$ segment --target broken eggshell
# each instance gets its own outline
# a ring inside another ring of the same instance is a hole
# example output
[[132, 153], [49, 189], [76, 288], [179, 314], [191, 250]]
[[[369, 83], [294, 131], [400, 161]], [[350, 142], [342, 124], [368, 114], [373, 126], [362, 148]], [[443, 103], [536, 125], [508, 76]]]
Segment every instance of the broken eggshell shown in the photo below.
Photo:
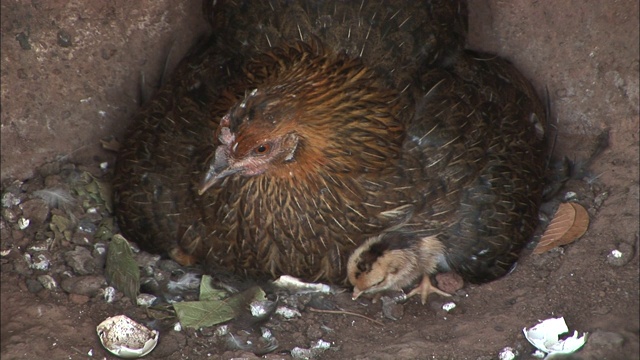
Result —
[[117, 356], [122, 358], [133, 359], [143, 357], [152, 351], [157, 345], [159, 334], [156, 330], [151, 330], [124, 315], [120, 315], [108, 318], [98, 325], [96, 329], [99, 338], [102, 344], [108, 351]]
[[577, 331], [574, 331], [573, 335], [564, 339], [559, 339], [560, 335], [570, 332], [563, 317], [559, 318], [551, 318], [543, 321], [529, 329], [523, 327], [523, 332], [527, 340], [538, 349], [548, 354], [570, 354], [581, 348], [586, 343], [587, 333], [579, 337]]
[[295, 290], [301, 293], [306, 292], [312, 292], [331, 293], [333, 289], [328, 285], [320, 283], [308, 283], [301, 280], [292, 276], [286, 275], [282, 275], [272, 283], [276, 286], [282, 288], [291, 290]]

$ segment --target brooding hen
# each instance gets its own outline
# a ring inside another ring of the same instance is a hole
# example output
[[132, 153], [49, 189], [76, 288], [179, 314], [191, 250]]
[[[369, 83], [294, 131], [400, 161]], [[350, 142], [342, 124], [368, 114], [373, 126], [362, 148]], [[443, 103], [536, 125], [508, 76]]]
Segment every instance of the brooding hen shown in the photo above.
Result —
[[464, 4], [453, 1], [274, 1], [265, 2], [243, 1], [205, 1], [204, 9], [213, 27], [213, 36], [185, 59], [173, 76], [136, 117], [118, 158], [114, 182], [116, 213], [123, 233], [149, 251], [166, 252], [182, 263], [204, 261], [212, 272], [221, 269], [251, 276], [293, 275], [306, 279], [346, 284], [347, 257], [367, 239], [398, 230], [408, 242], [436, 235], [449, 267], [473, 282], [489, 281], [506, 273], [534, 229], [541, 190], [544, 111], [529, 83], [507, 62], [494, 56], [463, 50], [467, 18]]

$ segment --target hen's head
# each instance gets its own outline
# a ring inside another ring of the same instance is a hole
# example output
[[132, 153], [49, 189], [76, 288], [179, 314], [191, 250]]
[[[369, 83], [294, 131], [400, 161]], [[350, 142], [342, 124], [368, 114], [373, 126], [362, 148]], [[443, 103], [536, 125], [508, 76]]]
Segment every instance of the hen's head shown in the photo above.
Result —
[[358, 59], [350, 59], [343, 55], [326, 54], [321, 50], [302, 43], [276, 49], [249, 63], [245, 69], [246, 80], [231, 92], [251, 90], [231, 107], [222, 118], [215, 133], [217, 146], [199, 190], [200, 194], [229, 176], [255, 177], [260, 175], [283, 178], [309, 179], [323, 173], [338, 177], [344, 174], [354, 177], [362, 173], [373, 173], [390, 168], [400, 153], [404, 130], [401, 118], [402, 107], [397, 93], [386, 88], [381, 80]]

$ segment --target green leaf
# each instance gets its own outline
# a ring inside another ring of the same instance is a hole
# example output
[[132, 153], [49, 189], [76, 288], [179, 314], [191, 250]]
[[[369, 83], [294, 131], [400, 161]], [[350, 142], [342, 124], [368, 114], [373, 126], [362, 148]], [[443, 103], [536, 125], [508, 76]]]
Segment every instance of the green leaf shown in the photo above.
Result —
[[248, 307], [251, 302], [264, 300], [266, 299], [264, 291], [260, 288], [256, 286], [243, 292], [222, 300], [208, 300], [202, 301], [182, 302], [173, 304], [174, 308], [181, 323], [185, 327], [189, 327], [197, 329], [211, 326], [231, 320], [240, 314], [244, 311], [248, 311]]
[[111, 185], [110, 183], [98, 181], [96, 180], [98, 184], [99, 188], [100, 196], [104, 204], [106, 209], [109, 213], [113, 213], [112, 191]]
[[122, 236], [116, 233], [113, 237], [108, 248], [105, 273], [107, 281], [118, 290], [122, 292], [136, 304], [140, 286], [140, 271], [134, 257], [128, 241]]
[[208, 275], [203, 275], [200, 285], [199, 301], [219, 300], [223, 299], [229, 295], [226, 291], [212, 287], [212, 277]]

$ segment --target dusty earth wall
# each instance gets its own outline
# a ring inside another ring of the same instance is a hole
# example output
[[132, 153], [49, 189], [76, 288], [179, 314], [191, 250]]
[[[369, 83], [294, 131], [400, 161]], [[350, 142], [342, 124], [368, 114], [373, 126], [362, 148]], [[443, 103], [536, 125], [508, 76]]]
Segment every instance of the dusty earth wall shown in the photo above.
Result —
[[25, 1], [3, 0], [1, 4], [1, 63], [0, 82], [2, 86], [1, 133], [2, 179], [12, 178], [21, 179], [30, 177], [37, 166], [65, 156], [76, 161], [106, 160], [106, 154], [101, 151], [100, 140], [110, 135], [122, 136], [128, 120], [139, 105], [141, 88], [149, 92], [164, 72], [166, 59], [168, 72], [207, 28], [197, 2], [188, 0], [168, 1], [78, 1]]
[[[121, 136], [132, 113], [139, 105], [141, 87], [149, 93], [165, 71], [166, 58], [168, 71], [206, 29], [199, 7], [192, 1], [124, 1], [102, 2], [67, 1], [19, 1], [3, 0], [2, 5], [1, 63], [2, 105], [2, 178], [28, 178], [38, 165], [62, 157], [83, 160], [103, 155], [99, 140], [111, 135]], [[470, 2], [470, 43], [472, 47], [500, 54], [515, 62], [542, 92], [548, 88], [553, 110], [559, 122], [560, 152], [585, 151], [585, 142], [574, 140], [582, 136], [594, 136], [604, 129], [611, 128], [612, 152], [618, 147], [638, 146], [638, 3], [632, 0], [611, 2], [588, 1], [539, 2], [523, 0], [506, 2], [478, 0]]]

